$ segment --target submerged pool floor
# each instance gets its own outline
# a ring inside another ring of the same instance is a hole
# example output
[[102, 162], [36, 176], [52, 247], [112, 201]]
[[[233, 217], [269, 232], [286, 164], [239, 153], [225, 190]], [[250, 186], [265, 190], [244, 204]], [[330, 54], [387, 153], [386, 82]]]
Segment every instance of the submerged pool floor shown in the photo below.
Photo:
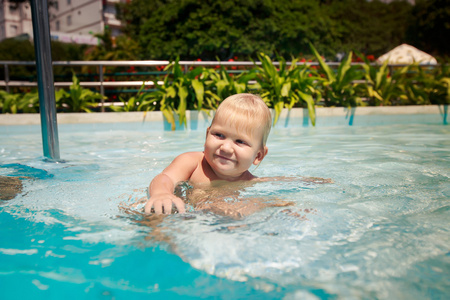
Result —
[[210, 213], [195, 212], [158, 219], [141, 215], [140, 206], [131, 206], [144, 196], [147, 185], [176, 155], [186, 151], [202, 151], [205, 135], [203, 131], [154, 132], [135, 125], [111, 126], [102, 125], [59, 125], [62, 163], [48, 163], [43, 160], [39, 127], [11, 126], [0, 132], [0, 175], [22, 179], [22, 192], [14, 199], [0, 202], [0, 298], [60, 299], [65, 296], [90, 299], [190, 298], [319, 299], [447, 299], [450, 294], [450, 143], [448, 126], [420, 124], [273, 129], [268, 142], [269, 154], [254, 172], [257, 176], [307, 176], [333, 179], [332, 185], [299, 181], [259, 183], [240, 192], [243, 198], [275, 198], [294, 203], [289, 207], [269, 207], [243, 219], [237, 220]]

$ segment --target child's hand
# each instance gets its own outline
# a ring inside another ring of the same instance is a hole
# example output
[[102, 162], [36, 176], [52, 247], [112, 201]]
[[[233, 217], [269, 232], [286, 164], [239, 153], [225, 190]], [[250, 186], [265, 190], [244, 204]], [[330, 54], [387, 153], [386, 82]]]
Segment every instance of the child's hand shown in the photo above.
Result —
[[150, 213], [153, 206], [155, 214], [171, 214], [172, 210], [172, 204], [176, 204], [175, 205], [179, 213], [185, 213], [185, 205], [182, 199], [179, 198], [172, 194], [166, 193], [154, 195], [150, 198], [146, 204], [144, 209], [145, 213]]

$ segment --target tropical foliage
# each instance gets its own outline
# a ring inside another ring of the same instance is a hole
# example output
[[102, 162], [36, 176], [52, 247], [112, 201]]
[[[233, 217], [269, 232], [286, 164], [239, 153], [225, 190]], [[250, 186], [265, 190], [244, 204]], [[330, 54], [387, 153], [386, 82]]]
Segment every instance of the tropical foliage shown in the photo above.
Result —
[[14, 114], [21, 110], [22, 106], [20, 102], [21, 96], [20, 94], [10, 94], [4, 91], [0, 91], [0, 109], [1, 109], [3, 113], [12, 113]]
[[120, 112], [141, 111], [145, 111], [154, 110], [156, 106], [152, 105], [152, 100], [148, 100], [151, 98], [151, 94], [147, 93], [143, 91], [145, 87], [145, 83], [143, 83], [141, 87], [138, 91], [135, 96], [131, 96], [128, 100], [126, 100], [119, 96], [119, 100], [122, 102], [123, 106], [110, 106], [111, 109], [116, 112]]
[[149, 100], [158, 104], [167, 121], [171, 124], [172, 129], [176, 128], [174, 112], [178, 117], [180, 125], [186, 124], [186, 110], [206, 110], [215, 109], [218, 105], [220, 98], [210, 90], [205, 89], [206, 83], [208, 79], [209, 70], [202, 67], [198, 67], [185, 73], [182, 69], [177, 60], [176, 60], [164, 69], [170, 73], [164, 79], [162, 86], [155, 81], [156, 90], [150, 95]]
[[275, 110], [274, 124], [276, 123], [283, 108], [291, 109], [296, 104], [302, 101], [305, 102], [309, 112], [309, 115], [313, 125], [315, 124], [315, 109], [314, 111], [315, 102], [312, 95], [319, 95], [313, 85], [312, 79], [306, 79], [305, 74], [306, 69], [296, 66], [297, 60], [293, 60], [289, 67], [283, 58], [278, 57], [278, 66], [275, 66], [267, 55], [262, 53], [258, 56], [261, 63], [261, 67], [256, 67], [258, 74], [256, 78], [258, 83], [256, 87], [264, 101]]
[[[98, 106], [98, 101], [106, 98], [97, 92], [81, 87], [79, 80], [75, 74], [73, 74], [73, 82], [68, 91], [60, 89], [55, 92], [56, 107], [59, 112], [92, 112], [94, 108]], [[9, 93], [0, 90], [0, 113], [35, 113], [39, 112], [39, 96], [37, 91], [33, 91], [26, 93]]]
[[364, 76], [366, 83], [365, 85], [361, 85], [363, 92], [367, 97], [368, 105], [383, 106], [392, 105], [392, 101], [400, 97], [402, 90], [397, 82], [409, 67], [404, 67], [399, 70], [396, 70], [391, 76], [387, 60], [380, 66], [374, 66], [364, 57], [365, 62], [362, 66], [365, 71]]
[[312, 51], [319, 63], [320, 67], [321, 82], [324, 98], [325, 106], [335, 106], [354, 107], [361, 104], [360, 96], [357, 93], [357, 84], [354, 82], [362, 77], [360, 70], [355, 66], [351, 64], [352, 58], [352, 52], [349, 53], [339, 66], [336, 73], [334, 71], [330, 66], [326, 64], [314, 47], [310, 45]]
[[[448, 65], [443, 64], [439, 67], [431, 69], [417, 64], [401, 67], [393, 67], [386, 64], [379, 65], [372, 63], [361, 54], [356, 54], [364, 62], [352, 65], [352, 52], [338, 64], [328, 64], [311, 44], [311, 50], [315, 55], [317, 62], [300, 62], [294, 58], [290, 63], [279, 57], [277, 62], [273, 62], [268, 55], [260, 53], [258, 62], [249, 70], [239, 70], [230, 72], [218, 62], [219, 66], [212, 68], [198, 66], [184, 71], [177, 60], [171, 63], [163, 70], [167, 73], [162, 80], [154, 79], [154, 89], [146, 90], [144, 85], [133, 95], [126, 99], [119, 97], [122, 106], [109, 106], [112, 111], [139, 111], [160, 110], [173, 129], [177, 126], [177, 119], [180, 126], [186, 125], [186, 110], [195, 110], [208, 112], [216, 109], [222, 100], [233, 94], [247, 92], [259, 94], [274, 112], [274, 124], [278, 119], [283, 108], [302, 107], [307, 108], [311, 123], [315, 125], [315, 107], [320, 106], [331, 107], [335, 106], [348, 107], [361, 106], [450, 104], [450, 74]], [[69, 90], [60, 89], [56, 93], [57, 110], [61, 112], [92, 112], [103, 97], [98, 93], [81, 87], [77, 76], [73, 75], [73, 82]], [[0, 108], [2, 113], [37, 112], [39, 103], [37, 93], [19, 94], [9, 94], [3, 91], [0, 94]]]
[[98, 106], [98, 101], [107, 98], [98, 93], [93, 91], [89, 89], [84, 88], [80, 86], [80, 81], [74, 73], [72, 78], [73, 82], [70, 87], [68, 92], [62, 89], [56, 92], [56, 100], [57, 108], [61, 108], [63, 111], [76, 112], [91, 112], [94, 107]]
[[[256, 88], [252, 81], [254, 81], [257, 75], [255, 69], [237, 74], [233, 74], [228, 72], [224, 66], [221, 66], [218, 70], [212, 69], [208, 69], [206, 75], [209, 79], [205, 81], [206, 85], [211, 87], [211, 91], [214, 91], [220, 102], [220, 99], [224, 99], [230, 96], [238, 93], [242, 93]], [[218, 100], [214, 103], [210, 103], [210, 107], [217, 108]]]

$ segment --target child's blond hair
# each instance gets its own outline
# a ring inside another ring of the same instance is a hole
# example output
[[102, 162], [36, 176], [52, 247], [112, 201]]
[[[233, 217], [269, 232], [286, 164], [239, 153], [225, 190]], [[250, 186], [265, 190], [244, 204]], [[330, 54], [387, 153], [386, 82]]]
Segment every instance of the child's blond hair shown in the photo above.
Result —
[[257, 95], [246, 93], [242, 93], [233, 95], [225, 99], [219, 106], [212, 121], [213, 124], [215, 118], [219, 116], [223, 117], [229, 124], [241, 130], [245, 130], [248, 134], [253, 134], [254, 129], [263, 127], [263, 133], [262, 146], [265, 146], [271, 129], [272, 121], [271, 112], [263, 100]]

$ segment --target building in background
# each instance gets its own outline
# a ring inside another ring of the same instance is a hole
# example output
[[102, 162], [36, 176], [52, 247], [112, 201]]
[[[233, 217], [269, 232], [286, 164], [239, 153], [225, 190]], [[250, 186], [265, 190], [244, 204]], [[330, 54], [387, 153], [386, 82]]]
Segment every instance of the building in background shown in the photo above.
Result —
[[30, 3], [23, 3], [19, 4], [15, 3], [11, 3], [5, 0], [6, 1], [0, 1], [0, 41], [7, 38], [22, 36], [26, 38], [31, 37], [33, 33]]
[[[120, 21], [116, 19], [116, 10], [115, 5], [120, 2], [124, 2], [127, 0], [54, 0], [49, 2], [49, 20], [52, 39], [66, 42], [84, 44], [97, 44], [97, 38], [92, 37], [95, 34], [103, 33], [106, 27], [110, 29], [113, 37], [120, 34], [121, 25]], [[5, 0], [0, 4], [0, 40], [7, 38], [22, 36], [27, 36], [32, 38], [33, 34], [30, 3], [24, 3], [16, 4]]]

